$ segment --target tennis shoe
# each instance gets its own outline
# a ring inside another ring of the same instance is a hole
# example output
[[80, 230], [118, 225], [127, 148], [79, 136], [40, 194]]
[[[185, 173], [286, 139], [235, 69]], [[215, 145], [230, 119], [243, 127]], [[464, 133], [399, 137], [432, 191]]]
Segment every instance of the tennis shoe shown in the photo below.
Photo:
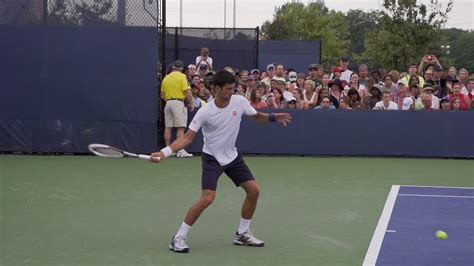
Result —
[[193, 157], [193, 155], [187, 152], [187, 151], [183, 149], [179, 151], [178, 151], [176, 155], [179, 158], [188, 158]]
[[180, 237], [173, 237], [169, 245], [169, 249], [175, 252], [181, 253], [185, 253], [189, 252], [189, 247], [186, 243], [186, 238]]
[[264, 246], [264, 241], [258, 239], [254, 236], [250, 230], [247, 230], [247, 231], [241, 234], [236, 233], [234, 237], [233, 242], [234, 244], [239, 245], [251, 246], [260, 247]]

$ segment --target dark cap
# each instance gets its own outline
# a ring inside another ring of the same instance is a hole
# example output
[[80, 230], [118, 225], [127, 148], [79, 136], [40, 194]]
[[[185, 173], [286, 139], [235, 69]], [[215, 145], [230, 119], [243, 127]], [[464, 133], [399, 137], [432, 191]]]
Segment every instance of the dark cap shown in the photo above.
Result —
[[322, 66], [318, 64], [311, 64], [308, 69], [309, 70], [322, 68]]
[[184, 66], [183, 62], [180, 60], [176, 60], [175, 62], [174, 60], [173, 67], [178, 68], [183, 68]]
[[434, 65], [433, 67], [433, 71], [439, 71], [437, 72], [442, 71], [442, 68], [438, 65]]
[[208, 65], [206, 64], [201, 64], [199, 67], [200, 70], [204, 70], [208, 69]]

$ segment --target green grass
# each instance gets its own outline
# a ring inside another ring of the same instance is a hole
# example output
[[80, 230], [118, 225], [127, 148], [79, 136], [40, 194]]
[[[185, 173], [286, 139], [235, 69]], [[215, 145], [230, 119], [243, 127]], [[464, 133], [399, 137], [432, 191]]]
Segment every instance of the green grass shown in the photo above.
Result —
[[176, 232], [188, 208], [200, 195], [201, 158], [183, 159], [169, 159], [158, 165], [132, 159], [111, 160], [88, 156], [25, 156], [1, 155], [0, 160], [0, 265], [273, 265], [361, 265], [392, 184], [447, 186], [473, 186], [473, 160], [457, 160], [350, 158], [270, 157], [246, 157], [246, 161], [256, 177], [262, 191], [260, 201], [252, 225], [255, 235], [266, 242], [264, 248], [235, 247], [231, 242], [240, 218], [240, 207], [245, 193], [224, 176], [220, 179], [216, 201], [206, 211], [191, 230], [188, 243], [191, 247], [190, 254], [176, 254], [169, 251], [167, 246], [171, 236]]

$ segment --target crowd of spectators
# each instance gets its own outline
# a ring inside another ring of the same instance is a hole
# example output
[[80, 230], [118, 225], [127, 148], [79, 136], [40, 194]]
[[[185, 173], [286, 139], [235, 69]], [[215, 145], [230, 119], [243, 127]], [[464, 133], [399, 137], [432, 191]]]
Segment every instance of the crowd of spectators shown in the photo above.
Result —
[[[364, 64], [359, 65], [354, 72], [347, 68], [350, 62], [348, 57], [340, 58], [339, 65], [330, 67], [329, 73], [325, 73], [325, 68], [318, 64], [311, 64], [308, 68], [306, 73], [298, 73], [293, 69], [280, 63], [269, 63], [265, 69], [238, 70], [231, 67], [224, 68], [235, 75], [237, 80], [234, 89], [234, 93], [246, 97], [254, 108], [263, 109], [317, 109], [332, 110], [336, 109], [353, 110], [402, 110], [459, 111], [474, 110], [474, 72], [469, 73], [466, 69], [457, 69], [453, 66], [444, 69], [435, 56], [427, 55], [418, 63], [410, 64], [405, 71], [394, 70], [388, 71], [383, 69], [371, 70]], [[203, 48], [195, 63], [189, 65], [183, 70], [189, 81], [191, 88], [194, 108], [199, 108], [212, 99], [212, 93], [213, 89], [212, 78], [214, 72], [212, 59], [207, 48]]]

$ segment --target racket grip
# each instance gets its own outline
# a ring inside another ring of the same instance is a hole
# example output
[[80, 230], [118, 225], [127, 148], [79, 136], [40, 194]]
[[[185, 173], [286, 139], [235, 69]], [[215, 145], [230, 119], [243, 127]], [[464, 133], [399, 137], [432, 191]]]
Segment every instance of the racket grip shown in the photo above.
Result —
[[148, 160], [150, 160], [151, 156], [142, 154], [140, 154], [139, 153], [138, 158]]

